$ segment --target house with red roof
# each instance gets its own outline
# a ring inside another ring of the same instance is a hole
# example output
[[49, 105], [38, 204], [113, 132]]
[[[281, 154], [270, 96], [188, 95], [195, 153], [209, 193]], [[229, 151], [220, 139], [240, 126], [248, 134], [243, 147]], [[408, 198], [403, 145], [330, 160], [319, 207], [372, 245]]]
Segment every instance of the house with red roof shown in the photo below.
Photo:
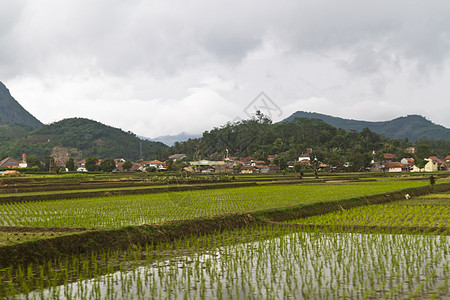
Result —
[[385, 170], [389, 172], [406, 172], [410, 170], [408, 164], [404, 164], [400, 162], [385, 162], [384, 167], [385, 165]]
[[383, 156], [386, 162], [391, 162], [395, 159], [396, 159], [397, 156], [394, 154], [388, 153], [384, 153]]

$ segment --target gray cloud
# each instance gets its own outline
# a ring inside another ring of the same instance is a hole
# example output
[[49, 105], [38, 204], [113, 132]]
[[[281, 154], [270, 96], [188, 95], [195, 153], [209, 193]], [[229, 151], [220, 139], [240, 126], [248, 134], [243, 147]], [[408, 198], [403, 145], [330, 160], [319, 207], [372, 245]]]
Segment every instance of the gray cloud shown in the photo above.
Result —
[[17, 64], [18, 74], [28, 64], [27, 71], [33, 71], [33, 67], [62, 69], [65, 62], [70, 73], [78, 65], [94, 64], [109, 72], [125, 72], [136, 69], [156, 72], [167, 71], [172, 72], [214, 61], [226, 64], [230, 61], [240, 62], [250, 52], [260, 47], [265, 37], [270, 33], [295, 52], [314, 51], [325, 52], [331, 49], [340, 48], [361, 55], [361, 43], [380, 46], [387, 52], [429, 63], [440, 64], [447, 58], [449, 49], [450, 25], [449, 16], [450, 4], [444, 0], [427, 3], [420, 1], [379, 1], [375, 2], [341, 1], [338, 6], [332, 1], [281, 1], [276, 3], [265, 1], [244, 4], [234, 1], [224, 3], [192, 1], [188, 3], [175, 2], [119, 1], [23, 1], [4, 4], [1, 27], [1, 48], [11, 51], [2, 55], [2, 62], [11, 61]]
[[[369, 119], [379, 117], [386, 108], [384, 103], [392, 102], [394, 111], [385, 114], [420, 113], [420, 97], [425, 97], [433, 91], [434, 98], [442, 107], [448, 107], [443, 95], [449, 91], [439, 78], [447, 78], [450, 46], [450, 3], [443, 0], [430, 2], [414, 0], [386, 1], [331, 0], [315, 1], [205, 1], [87, 0], [44, 0], [40, 1], [26, 0], [12, 1], [0, 0], [0, 79], [15, 88], [18, 94], [42, 118], [46, 118], [45, 111], [32, 101], [41, 101], [45, 94], [51, 99], [104, 103], [136, 100], [161, 104], [165, 101], [177, 110], [175, 103], [183, 103], [186, 110], [186, 99], [193, 99], [189, 92], [211, 78], [222, 78], [224, 82], [234, 82], [237, 87], [226, 91], [215, 89], [219, 94], [227, 97], [236, 114], [262, 90], [279, 101], [278, 105], [293, 108], [295, 103], [316, 109], [323, 107], [322, 112], [332, 106], [336, 112], [341, 102], [352, 108], [354, 103], [371, 103], [378, 108], [367, 111], [358, 108], [353, 113]], [[407, 97], [411, 104], [409, 111], [403, 113], [401, 102]], [[121, 125], [136, 128], [132, 120], [124, 120]], [[208, 103], [204, 98], [208, 93], [199, 92], [203, 99], [195, 103]], [[123, 85], [117, 93], [101, 90], [118, 89], [118, 85]], [[35, 90], [34, 94], [29, 91], [31, 85]], [[145, 135], [143, 124], [140, 134]], [[79, 113], [75, 105], [73, 114]], [[315, 104], [316, 99], [326, 99]], [[232, 119], [232, 111], [226, 113]]]

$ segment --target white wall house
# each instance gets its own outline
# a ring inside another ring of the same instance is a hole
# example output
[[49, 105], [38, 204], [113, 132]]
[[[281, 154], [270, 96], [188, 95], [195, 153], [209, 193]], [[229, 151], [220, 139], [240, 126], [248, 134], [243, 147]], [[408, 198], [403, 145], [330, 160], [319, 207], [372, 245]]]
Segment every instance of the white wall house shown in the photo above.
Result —
[[419, 168], [415, 165], [413, 168], [412, 172], [436, 172], [438, 171], [438, 167], [437, 162], [434, 161], [428, 158], [426, 158], [425, 161], [427, 161], [424, 168]]

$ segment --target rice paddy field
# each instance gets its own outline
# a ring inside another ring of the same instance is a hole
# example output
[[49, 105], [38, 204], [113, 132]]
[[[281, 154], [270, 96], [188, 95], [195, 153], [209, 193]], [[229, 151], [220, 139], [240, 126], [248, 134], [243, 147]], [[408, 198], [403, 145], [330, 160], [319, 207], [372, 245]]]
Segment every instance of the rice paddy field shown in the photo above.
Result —
[[224, 214], [282, 207], [290, 205], [308, 204], [389, 192], [404, 189], [428, 185], [426, 181], [391, 181], [389, 182], [336, 183], [298, 185], [264, 186], [224, 189], [203, 190], [154, 194], [116, 196], [106, 197], [8, 203], [0, 204], [0, 226], [72, 227], [99, 228], [116, 228], [129, 225], [151, 224], [161, 222], [186, 219]]
[[[281, 223], [269, 220], [260, 220], [244, 226], [185, 235], [157, 242], [135, 243], [131, 241], [128, 248], [108, 249], [55, 257], [43, 261], [18, 264], [0, 269], [0, 298], [13, 299], [450, 299], [450, 192], [439, 192], [380, 204], [359, 206], [316, 215]], [[0, 203], [0, 247], [13, 247], [66, 238], [88, 231], [102, 231], [127, 230], [128, 226], [147, 224], [163, 230], [167, 221], [180, 221], [197, 218], [211, 224], [210, 217], [232, 213], [251, 214], [255, 211], [277, 209], [285, 207], [322, 204], [332, 205], [346, 199], [377, 195], [381, 198], [397, 191], [428, 186], [428, 180], [378, 180], [367, 182], [344, 182], [297, 184], [186, 191], [153, 194], [6, 203]], [[406, 233], [392, 233], [389, 228], [442, 228], [446, 230]], [[347, 226], [376, 228], [369, 233], [342, 229]], [[321, 226], [330, 226], [326, 231]]]
[[[125, 253], [102, 253], [97, 256], [53, 262], [35, 269], [31, 267], [17, 271], [13, 280], [21, 282], [20, 286], [13, 286], [12, 274], [6, 273], [2, 279], [9, 293], [17, 292], [14, 298], [21, 299], [291, 299], [444, 299], [449, 295], [450, 253], [450, 241], [448, 236], [339, 233], [325, 233], [318, 231], [305, 231], [292, 227], [257, 226], [239, 230], [235, 230], [188, 238], [175, 243], [131, 249]], [[33, 291], [35, 284], [41, 288]]]
[[290, 221], [290, 223], [321, 225], [352, 226], [370, 226], [405, 227], [450, 227], [450, 192], [443, 194], [433, 194], [414, 199], [407, 199], [386, 204], [356, 207], [348, 210], [343, 210], [327, 214], [321, 215]]

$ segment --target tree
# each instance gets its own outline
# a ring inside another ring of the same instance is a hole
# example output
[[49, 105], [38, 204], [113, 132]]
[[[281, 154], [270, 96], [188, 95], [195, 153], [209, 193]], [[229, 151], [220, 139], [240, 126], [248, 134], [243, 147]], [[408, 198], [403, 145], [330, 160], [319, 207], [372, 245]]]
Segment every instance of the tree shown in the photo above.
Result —
[[294, 170], [296, 173], [300, 173], [303, 169], [303, 164], [301, 163], [295, 163], [294, 166]]
[[424, 168], [426, 163], [425, 158], [428, 158], [430, 154], [430, 150], [428, 145], [424, 144], [421, 144], [417, 146], [415, 156], [416, 154], [415, 165], [419, 168]]
[[73, 171], [75, 170], [75, 166], [73, 158], [69, 158], [66, 163], [65, 166], [68, 171]]
[[303, 173], [304, 175], [303, 169], [304, 171], [304, 165], [301, 163], [295, 163], [294, 166], [294, 170], [295, 172], [300, 174], [300, 178], [303, 178]]
[[40, 169], [44, 168], [43, 167], [41, 163], [37, 157], [36, 155], [31, 155], [26, 158], [28, 168], [29, 167], [33, 167], [37, 166]]
[[279, 167], [281, 171], [282, 170], [285, 170], [288, 166], [286, 160], [282, 157], [276, 157], [275, 159], [274, 157], [273, 163]]
[[46, 156], [45, 158], [44, 156], [44, 171], [53, 172], [51, 171], [56, 171], [56, 164], [54, 158], [50, 156]]
[[133, 165], [132, 161], [128, 160], [126, 161], [125, 161], [123, 165], [122, 164], [123, 170], [130, 171]]
[[86, 160], [85, 165], [86, 170], [92, 172], [97, 170], [97, 165], [98, 161], [97, 159], [92, 157], [88, 157]]
[[105, 158], [107, 159], [103, 159], [100, 164], [100, 169], [104, 172], [112, 172], [116, 167], [114, 159], [110, 158]]

